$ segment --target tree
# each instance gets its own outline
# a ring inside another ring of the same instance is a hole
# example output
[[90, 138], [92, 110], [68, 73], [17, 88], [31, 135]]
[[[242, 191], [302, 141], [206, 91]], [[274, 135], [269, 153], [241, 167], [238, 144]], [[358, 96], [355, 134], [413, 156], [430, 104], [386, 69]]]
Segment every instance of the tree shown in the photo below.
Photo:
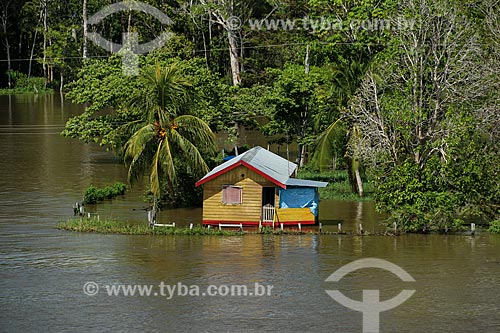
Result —
[[327, 75], [322, 69], [315, 66], [310, 66], [309, 74], [305, 75], [303, 66], [295, 65], [286, 65], [283, 70], [275, 69], [268, 69], [269, 74], [274, 82], [267, 98], [268, 102], [270, 106], [267, 115], [270, 121], [261, 128], [266, 135], [279, 135], [287, 137], [287, 141], [297, 138], [299, 157], [299, 164], [303, 165], [302, 160], [305, 156], [299, 152], [306, 151], [302, 147], [307, 147], [313, 143], [316, 137], [314, 126], [315, 121], [320, 109], [329, 100], [325, 94], [324, 85], [327, 81]]
[[[336, 165], [337, 154], [346, 155], [349, 178], [353, 192], [358, 193], [362, 198], [363, 190], [360, 172], [361, 164], [361, 157], [359, 153], [359, 149], [362, 142], [359, 128], [345, 117], [345, 113], [349, 103], [357, 91], [366, 71], [369, 66], [369, 62], [363, 62], [363, 56], [359, 55], [360, 59], [351, 61], [339, 61], [338, 65], [328, 67], [331, 76], [330, 83], [332, 98], [334, 104], [324, 117], [330, 124], [318, 138], [314, 155], [314, 163], [322, 170], [334, 160]], [[317, 128], [321, 129], [321, 124], [317, 124]]]
[[352, 102], [349, 114], [353, 122], [358, 124], [370, 148], [364, 151], [365, 159], [375, 162], [381, 158], [386, 159], [395, 165], [406, 158], [405, 154], [411, 154], [418, 165], [422, 166], [428, 158], [437, 152], [446, 160], [446, 139], [454, 129], [450, 124], [455, 113], [460, 112], [484, 94], [480, 57], [481, 51], [473, 31], [473, 26], [450, 4], [444, 5], [416, 0], [407, 2], [406, 12], [420, 19], [421, 23], [415, 30], [399, 31], [393, 40], [393, 47], [385, 53], [385, 58], [378, 65], [378, 76], [374, 71], [370, 71], [363, 81], [359, 92]]
[[[137, 179], [143, 173], [148, 172], [152, 192], [156, 198], [161, 198], [162, 182], [165, 180], [169, 193], [173, 195], [177, 184], [176, 157], [187, 162], [193, 173], [200, 175], [209, 171], [208, 167], [202, 156], [202, 151], [212, 153], [216, 151], [215, 138], [207, 123], [193, 115], [182, 113], [189, 100], [187, 91], [190, 86], [186, 80], [181, 77], [177, 67], [173, 66], [163, 69], [158, 65], [146, 71], [143, 78], [145, 88], [132, 107], [147, 111], [146, 123], [135, 131], [124, 147], [124, 157], [129, 163], [129, 180]], [[137, 126], [138, 122], [125, 125], [127, 126]]]
[[14, 17], [17, 13], [22, 2], [11, 0], [6, 0], [1, 2], [0, 7], [0, 17], [1, 33], [3, 36], [3, 42], [5, 47], [5, 51], [7, 59], [7, 70], [8, 82], [8, 86], [10, 89], [12, 84], [11, 71], [11, 46], [9, 40], [9, 35], [13, 33], [10, 30]]
[[[391, 212], [404, 227], [414, 231], [457, 226], [468, 213], [477, 216], [498, 204], [491, 192], [483, 187], [491, 176], [491, 170], [478, 161], [481, 168], [459, 168], [457, 162], [465, 156], [475, 157], [474, 150], [483, 150], [490, 155], [495, 143], [482, 140], [480, 134], [493, 119], [482, 119], [483, 111], [499, 99], [497, 94], [491, 94], [495, 86], [495, 78], [486, 67], [489, 58], [480, 45], [476, 27], [452, 0], [448, 2], [413, 0], [405, 2], [401, 10], [406, 17], [415, 17], [419, 23], [415, 29], [395, 31], [389, 48], [377, 57], [377, 61], [362, 81], [360, 88], [351, 101], [348, 112], [349, 120], [360, 128], [361, 138], [357, 151], [362, 160], [369, 165], [378, 183], [376, 190], [378, 208]], [[468, 178], [478, 180], [482, 188], [460, 185]], [[491, 185], [494, 194], [497, 185]], [[469, 207], [466, 214], [463, 207]]]

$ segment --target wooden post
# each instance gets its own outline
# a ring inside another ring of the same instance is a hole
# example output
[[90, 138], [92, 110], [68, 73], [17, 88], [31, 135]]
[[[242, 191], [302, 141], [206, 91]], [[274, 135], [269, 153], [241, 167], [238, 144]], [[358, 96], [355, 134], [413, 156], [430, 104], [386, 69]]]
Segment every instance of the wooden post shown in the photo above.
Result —
[[319, 232], [321, 235], [322, 231], [322, 224], [320, 221], [319, 226]]
[[362, 235], [363, 235], [363, 228], [362, 224], [359, 224], [359, 234]]
[[340, 223], [338, 223], [338, 232], [339, 234], [342, 233], [342, 224]]
[[283, 230], [283, 223], [280, 223], [280, 228], [282, 232]]
[[210, 226], [211, 227], [209, 224], [207, 229], [210, 230]]
[[394, 235], [397, 235], [397, 223], [395, 222], [393, 223], [394, 231]]
[[301, 223], [298, 223], [298, 228], [300, 233], [302, 231], [301, 227]]
[[475, 223], [471, 223], [471, 235], [474, 236], [475, 236], [475, 233], [476, 227]]
[[193, 228], [193, 223], [190, 223], [189, 229], [192, 230]]

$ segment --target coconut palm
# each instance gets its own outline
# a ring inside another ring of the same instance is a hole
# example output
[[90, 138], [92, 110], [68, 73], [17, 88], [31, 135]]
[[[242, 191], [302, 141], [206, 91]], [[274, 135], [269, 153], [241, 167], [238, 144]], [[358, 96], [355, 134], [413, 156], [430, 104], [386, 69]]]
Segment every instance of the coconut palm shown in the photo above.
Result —
[[[338, 119], [330, 119], [330, 124], [318, 138], [315, 149], [314, 160], [321, 170], [327, 165], [336, 159], [335, 151], [346, 150], [347, 146], [354, 146], [359, 140], [360, 134], [359, 130], [356, 126], [340, 116]], [[331, 68], [332, 81], [331, 90], [337, 101], [337, 107], [341, 112], [347, 108], [350, 100], [357, 90], [364, 75], [369, 65], [368, 63], [359, 61], [351, 61], [353, 62], [338, 65]], [[353, 190], [363, 197], [363, 190], [360, 173], [361, 164], [358, 156], [348, 156], [348, 168], [349, 180]], [[331, 111], [328, 115], [335, 115]], [[339, 145], [344, 145], [344, 147], [339, 147]]]
[[191, 97], [189, 93], [190, 84], [182, 77], [177, 67], [173, 66], [162, 68], [158, 65], [153, 68], [144, 72], [142, 79], [144, 83], [144, 91], [132, 102], [132, 107], [146, 111], [146, 121], [131, 123], [126, 126], [135, 126], [136, 130], [125, 145], [124, 150], [124, 158], [129, 164], [128, 178], [131, 183], [145, 173], [149, 173], [149, 178], [151, 190], [155, 198], [160, 198], [162, 185], [165, 181], [169, 192], [173, 194], [177, 183], [176, 166], [176, 161], [182, 161], [187, 164], [192, 172], [201, 175], [209, 171], [200, 151], [211, 153], [216, 150], [214, 134], [206, 123], [199, 118], [186, 112], [188, 108]]

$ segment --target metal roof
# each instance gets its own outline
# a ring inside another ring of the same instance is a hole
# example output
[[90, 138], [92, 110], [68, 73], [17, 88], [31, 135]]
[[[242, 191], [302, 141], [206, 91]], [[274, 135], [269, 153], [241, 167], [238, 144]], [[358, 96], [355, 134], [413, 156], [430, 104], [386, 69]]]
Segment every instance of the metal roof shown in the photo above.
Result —
[[277, 185], [283, 188], [287, 186], [318, 187], [325, 187], [328, 183], [290, 178], [296, 169], [297, 165], [259, 146], [257, 146], [244, 153], [231, 159], [216, 167], [212, 170], [196, 183], [196, 186], [199, 186], [210, 180], [215, 178], [222, 174], [239, 166], [242, 165], [256, 172]]
[[307, 187], [325, 187], [329, 184], [326, 182], [307, 180], [294, 178], [290, 178], [286, 181], [285, 185], [288, 186]]

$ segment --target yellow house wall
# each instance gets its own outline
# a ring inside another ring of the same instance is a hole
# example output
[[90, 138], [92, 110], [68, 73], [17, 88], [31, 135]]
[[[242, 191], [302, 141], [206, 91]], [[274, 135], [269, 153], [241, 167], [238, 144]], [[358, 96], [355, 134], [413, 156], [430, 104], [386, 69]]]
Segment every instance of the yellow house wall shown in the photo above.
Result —
[[[217, 221], [252, 222], [259, 222], [261, 217], [262, 203], [262, 187], [275, 187], [275, 184], [253, 171], [243, 166], [239, 166], [234, 169], [227, 172], [204, 184], [203, 220]], [[222, 204], [222, 185], [242, 186], [242, 204]], [[275, 198], [276, 204], [280, 201], [276, 193]]]

